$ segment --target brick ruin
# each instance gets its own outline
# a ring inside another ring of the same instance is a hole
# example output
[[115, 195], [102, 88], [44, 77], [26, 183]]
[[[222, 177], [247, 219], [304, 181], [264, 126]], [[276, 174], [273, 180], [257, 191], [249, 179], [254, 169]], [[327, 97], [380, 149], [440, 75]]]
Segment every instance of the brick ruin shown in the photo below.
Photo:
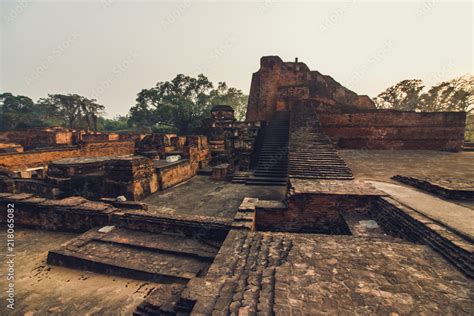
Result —
[[211, 117], [203, 122], [203, 128], [208, 136], [212, 159], [211, 164], [215, 165], [224, 164], [230, 164], [234, 170], [234, 166], [241, 171], [247, 171], [254, 167], [256, 160], [256, 153], [261, 141], [261, 136], [260, 129], [264, 126], [265, 122], [261, 121], [250, 121], [240, 122], [235, 119], [234, 114], [234, 109], [227, 105], [216, 105], [211, 110]]
[[422, 149], [460, 151], [463, 145], [466, 114], [462, 112], [443, 112], [429, 113], [403, 112], [391, 110], [378, 110], [371, 99], [367, 96], [360, 96], [344, 87], [328, 76], [323, 75], [316, 71], [311, 71], [303, 62], [284, 62], [277, 56], [261, 57], [259, 70], [253, 74], [248, 105], [247, 120], [251, 121], [260, 120], [270, 120], [276, 111], [291, 111], [292, 107], [299, 107], [301, 103], [311, 104], [313, 111], [312, 117], [317, 116], [326, 135], [340, 148], [363, 149]]
[[[20, 135], [25, 138], [23, 143], [29, 150], [10, 150], [0, 154], [0, 187], [3, 192], [20, 193], [31, 193], [50, 198], [61, 198], [78, 195], [93, 199], [104, 197], [116, 197], [122, 195], [131, 200], [139, 200], [159, 190], [164, 190], [189, 179], [195, 175], [199, 169], [208, 166], [209, 151], [206, 137], [198, 135], [182, 137], [174, 134], [124, 135], [109, 133], [67, 131], [63, 129], [37, 129], [5, 134], [5, 141], [20, 140]], [[31, 139], [40, 138], [45, 135], [45, 139], [40, 143], [46, 146], [32, 148], [28, 145]], [[77, 139], [71, 137], [59, 145], [55, 140], [62, 139], [65, 134], [70, 136], [77, 135]], [[166, 157], [179, 154], [179, 160], [175, 162], [167, 162]]]
[[[462, 145], [465, 113], [420, 113], [377, 110], [368, 96], [360, 96], [300, 62], [284, 62], [278, 57], [262, 57], [260, 71], [253, 73], [246, 122], [238, 122], [230, 105], [217, 105], [212, 109], [210, 118], [203, 122], [202, 135], [92, 133], [51, 128], [41, 132], [29, 131], [2, 133], [0, 150], [0, 205], [15, 204], [15, 224], [36, 230], [74, 233], [68, 242], [51, 246], [42, 260], [56, 274], [55, 266], [142, 281], [153, 288], [127, 313], [137, 315], [268, 315], [365, 314], [473, 314], [474, 238], [472, 207], [473, 183], [468, 179], [392, 174], [394, 180], [410, 185], [402, 186], [389, 179], [358, 177], [339, 149], [417, 149], [458, 151]], [[96, 307], [103, 313], [125, 313], [121, 308], [107, 310]], [[75, 312], [89, 312], [91, 307], [80, 307], [78, 302]], [[6, 222], [9, 216], [2, 208], [0, 222]], [[49, 310], [42, 301], [37, 309], [41, 312]], [[472, 154], [445, 152], [451, 156]], [[19, 295], [29, 295], [25, 288]]]

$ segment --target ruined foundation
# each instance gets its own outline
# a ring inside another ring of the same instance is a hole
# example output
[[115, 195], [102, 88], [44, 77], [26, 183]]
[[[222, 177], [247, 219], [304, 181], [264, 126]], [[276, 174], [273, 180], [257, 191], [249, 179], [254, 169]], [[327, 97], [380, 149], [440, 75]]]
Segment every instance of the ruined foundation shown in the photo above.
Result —
[[[404, 315], [473, 315], [474, 241], [471, 171], [466, 168], [472, 158], [470, 152], [461, 152], [464, 113], [426, 113], [377, 111], [371, 99], [346, 89], [330, 77], [311, 70], [302, 62], [284, 62], [276, 55], [261, 58], [260, 70], [253, 74], [246, 122], [238, 122], [230, 105], [216, 105], [202, 127], [203, 135], [99, 133], [54, 128], [0, 133], [0, 206], [14, 205], [15, 232], [18, 239], [17, 293], [19, 313], [100, 314], [167, 315], [317, 315], [321, 314]], [[0, 222], [6, 223], [9, 215], [1, 211]]]

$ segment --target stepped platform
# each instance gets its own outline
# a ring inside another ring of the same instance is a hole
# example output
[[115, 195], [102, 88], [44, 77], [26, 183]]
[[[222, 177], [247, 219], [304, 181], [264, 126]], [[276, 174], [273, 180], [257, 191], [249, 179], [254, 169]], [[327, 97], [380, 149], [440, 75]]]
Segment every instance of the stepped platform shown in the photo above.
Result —
[[290, 131], [289, 144], [288, 174], [290, 178], [316, 179], [351, 180], [354, 178], [351, 171], [342, 158], [340, 158], [330, 140], [324, 133], [320, 123], [314, 110], [304, 104], [299, 104], [292, 109], [290, 116]]
[[220, 246], [219, 242], [203, 242], [196, 239], [175, 235], [159, 234], [137, 231], [111, 226], [106, 226], [100, 229], [93, 229], [70, 241], [58, 249], [49, 251], [47, 262], [50, 264], [144, 280], [163, 283], [185, 283], [191, 278], [205, 274]]
[[288, 112], [275, 112], [274, 116], [266, 128], [264, 129], [263, 142], [259, 155], [257, 164], [252, 175], [250, 175], [245, 179], [245, 183], [248, 185], [286, 186], [287, 182], [288, 168], [288, 129], [289, 119]]
[[463, 145], [463, 146], [462, 150], [466, 152], [474, 152], [474, 142], [470, 141], [465, 141]]

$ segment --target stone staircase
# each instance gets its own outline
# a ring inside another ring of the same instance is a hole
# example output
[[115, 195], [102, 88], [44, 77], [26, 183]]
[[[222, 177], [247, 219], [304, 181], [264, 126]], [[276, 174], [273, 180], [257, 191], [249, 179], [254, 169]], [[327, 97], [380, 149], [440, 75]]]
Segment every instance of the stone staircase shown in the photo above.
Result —
[[474, 142], [470, 141], [464, 141], [463, 150], [463, 151], [470, 152], [474, 152]]
[[264, 132], [263, 144], [260, 153], [257, 165], [252, 175], [246, 179], [246, 185], [274, 185], [287, 186], [288, 165], [288, 142], [289, 120], [288, 112], [278, 111], [274, 115]]
[[324, 134], [320, 123], [311, 105], [299, 104], [292, 109], [290, 117], [289, 155], [288, 172], [289, 178], [317, 179], [350, 180], [354, 178], [351, 171], [343, 160], [337, 153], [329, 138]]

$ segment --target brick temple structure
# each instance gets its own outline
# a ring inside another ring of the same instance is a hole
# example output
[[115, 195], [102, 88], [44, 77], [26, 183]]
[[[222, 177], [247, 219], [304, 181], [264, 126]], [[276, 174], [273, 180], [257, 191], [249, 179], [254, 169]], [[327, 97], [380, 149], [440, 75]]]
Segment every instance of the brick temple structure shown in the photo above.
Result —
[[357, 95], [327, 76], [311, 70], [302, 62], [284, 62], [276, 56], [261, 58], [260, 70], [253, 74], [246, 121], [238, 122], [230, 105], [216, 105], [203, 123], [202, 135], [100, 133], [53, 128], [43, 130], [13, 131], [0, 134], [0, 222], [7, 223], [12, 216], [6, 208], [14, 205], [16, 264], [16, 314], [212, 315], [474, 315], [474, 187], [473, 152], [462, 152], [465, 113], [424, 113], [377, 110], [369, 97]]
[[465, 112], [445, 112], [423, 113], [376, 109], [372, 100], [367, 96], [360, 96], [341, 85], [330, 77], [309, 69], [307, 65], [297, 60], [293, 62], [284, 62], [277, 56], [261, 57], [260, 68], [252, 77], [247, 114], [247, 121], [263, 120], [269, 122], [276, 111], [291, 111], [292, 107], [297, 107], [302, 103], [310, 103], [313, 108], [313, 116], [317, 116], [326, 135], [340, 148], [361, 149], [422, 149], [460, 151], [463, 145], [466, 116]]

